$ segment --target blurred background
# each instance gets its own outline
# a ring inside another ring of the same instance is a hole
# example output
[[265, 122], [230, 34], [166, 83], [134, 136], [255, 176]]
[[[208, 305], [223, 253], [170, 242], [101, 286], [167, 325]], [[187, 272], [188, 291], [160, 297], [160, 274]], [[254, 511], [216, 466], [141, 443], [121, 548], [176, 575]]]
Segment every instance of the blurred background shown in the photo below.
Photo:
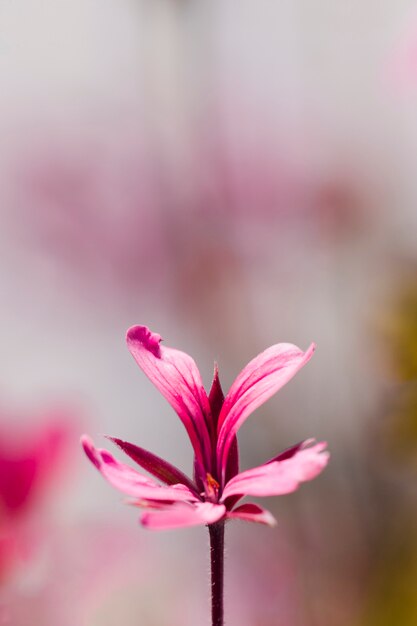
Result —
[[209, 623], [207, 531], [203, 528], [153, 534], [138, 527], [136, 511], [123, 506], [119, 494], [106, 485], [79, 451], [79, 435], [88, 431], [102, 446], [105, 433], [138, 443], [190, 472], [193, 457], [181, 422], [133, 362], [123, 339], [129, 325], [145, 324], [163, 336], [167, 344], [193, 354], [208, 386], [216, 359], [225, 390], [250, 358], [280, 340], [305, 348], [314, 340], [319, 347], [309, 366], [252, 417], [240, 432], [241, 464], [244, 470], [311, 436], [328, 441], [333, 459], [322, 477], [291, 495], [267, 502], [280, 523], [276, 529], [233, 523], [227, 528], [226, 623], [242, 626], [411, 626], [417, 624], [417, 492], [417, 6], [414, 0], [315, 0], [59, 0], [0, 0], [0, 394], [0, 624], [15, 626], [203, 626]]

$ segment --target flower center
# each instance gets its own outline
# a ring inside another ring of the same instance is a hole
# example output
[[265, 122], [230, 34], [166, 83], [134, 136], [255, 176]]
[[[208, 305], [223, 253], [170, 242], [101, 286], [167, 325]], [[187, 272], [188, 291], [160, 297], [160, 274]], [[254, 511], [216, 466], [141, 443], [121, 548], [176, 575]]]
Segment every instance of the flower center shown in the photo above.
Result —
[[218, 501], [218, 496], [220, 485], [210, 473], [206, 473], [206, 482], [205, 486], [206, 496], [206, 500], [215, 503]]

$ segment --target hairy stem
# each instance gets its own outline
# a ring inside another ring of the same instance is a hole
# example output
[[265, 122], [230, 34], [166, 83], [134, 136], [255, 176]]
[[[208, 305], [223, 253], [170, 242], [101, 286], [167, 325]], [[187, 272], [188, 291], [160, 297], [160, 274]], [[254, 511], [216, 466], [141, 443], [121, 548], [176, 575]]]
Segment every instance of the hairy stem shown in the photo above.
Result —
[[224, 620], [224, 542], [225, 522], [221, 521], [208, 526], [210, 537], [211, 578], [211, 595], [212, 617], [212, 626], [224, 626]]

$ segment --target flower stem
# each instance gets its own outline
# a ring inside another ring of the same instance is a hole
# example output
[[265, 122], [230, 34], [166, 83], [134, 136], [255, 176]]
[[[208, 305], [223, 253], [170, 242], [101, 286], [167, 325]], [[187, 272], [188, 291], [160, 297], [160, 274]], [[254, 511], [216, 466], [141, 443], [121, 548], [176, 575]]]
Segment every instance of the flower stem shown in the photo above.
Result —
[[211, 586], [212, 626], [224, 626], [224, 610], [223, 606], [224, 586], [224, 540], [225, 522], [221, 521], [208, 526], [210, 537], [211, 578]]

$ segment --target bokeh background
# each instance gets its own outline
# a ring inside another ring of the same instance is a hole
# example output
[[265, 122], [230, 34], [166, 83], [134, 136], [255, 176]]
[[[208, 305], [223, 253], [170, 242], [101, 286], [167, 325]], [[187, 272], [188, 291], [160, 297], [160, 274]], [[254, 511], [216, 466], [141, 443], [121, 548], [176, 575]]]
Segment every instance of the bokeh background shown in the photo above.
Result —
[[312, 436], [328, 441], [333, 459], [323, 476], [294, 494], [267, 502], [280, 522], [276, 530], [233, 522], [227, 529], [226, 623], [241, 626], [411, 626], [417, 624], [416, 448], [417, 444], [417, 6], [413, 0], [315, 0], [0, 0], [0, 623], [12, 626], [203, 626], [209, 623], [207, 533], [204, 528], [158, 533], [139, 529], [136, 513], [97, 474], [79, 451], [79, 435], [88, 431], [98, 443], [105, 432], [140, 444], [190, 472], [191, 450], [180, 422], [133, 362], [123, 342], [129, 325], [143, 323], [162, 335], [168, 344], [194, 355], [208, 386], [216, 359], [225, 389], [249, 359], [274, 342], [290, 341], [305, 349], [313, 339], [319, 346], [313, 360], [295, 379], [245, 424], [240, 434], [242, 467], [258, 464], [294, 442]]

